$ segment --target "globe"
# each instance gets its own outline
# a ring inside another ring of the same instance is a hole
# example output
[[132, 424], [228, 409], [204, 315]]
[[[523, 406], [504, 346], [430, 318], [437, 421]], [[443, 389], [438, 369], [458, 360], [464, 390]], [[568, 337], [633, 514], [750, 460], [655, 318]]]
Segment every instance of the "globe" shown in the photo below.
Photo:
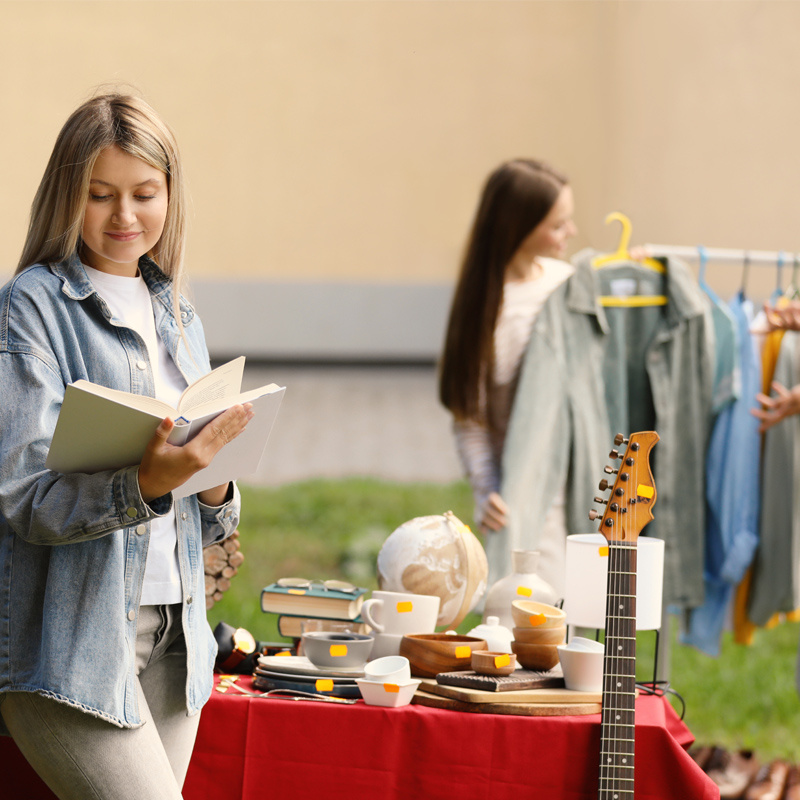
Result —
[[443, 515], [417, 517], [401, 525], [386, 539], [379, 552], [377, 562], [378, 582], [381, 590], [438, 596], [440, 600], [439, 626], [456, 627], [477, 604], [486, 590], [488, 567], [486, 556], [481, 544], [472, 531], [449, 510]]

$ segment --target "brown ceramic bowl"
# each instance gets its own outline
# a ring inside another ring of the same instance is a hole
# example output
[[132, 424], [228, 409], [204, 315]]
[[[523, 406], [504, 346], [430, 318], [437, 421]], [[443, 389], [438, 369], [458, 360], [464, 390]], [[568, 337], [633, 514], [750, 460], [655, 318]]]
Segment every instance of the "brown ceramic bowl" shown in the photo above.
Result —
[[511, 674], [516, 668], [516, 655], [497, 651], [484, 651], [476, 650], [472, 652], [471, 664], [473, 671], [479, 674], [493, 676], [502, 676]]
[[539, 671], [543, 671], [550, 670], [559, 663], [558, 645], [538, 644], [533, 644], [516, 641], [512, 641], [511, 646], [513, 651], [516, 655], [519, 662], [524, 668]]
[[476, 650], [487, 650], [487, 644], [485, 640], [475, 637], [438, 633], [408, 634], [401, 639], [399, 654], [409, 659], [412, 677], [435, 677], [438, 673], [471, 669], [472, 652]]
[[513, 640], [533, 644], [563, 644], [566, 640], [566, 625], [557, 627], [547, 628], [513, 627]]
[[551, 628], [563, 626], [566, 622], [566, 615], [563, 610], [551, 605], [535, 601], [520, 599], [515, 599], [510, 606], [515, 626], [533, 628]]

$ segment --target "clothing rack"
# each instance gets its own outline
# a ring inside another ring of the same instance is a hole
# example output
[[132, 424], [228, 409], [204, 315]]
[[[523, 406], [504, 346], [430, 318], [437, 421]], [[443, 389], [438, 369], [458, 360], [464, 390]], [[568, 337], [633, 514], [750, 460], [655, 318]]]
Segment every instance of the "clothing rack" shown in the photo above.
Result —
[[786, 266], [800, 263], [800, 253], [795, 253], [788, 251], [769, 251], [702, 247], [652, 244], [645, 244], [644, 247], [652, 257], [671, 256], [699, 261], [703, 252], [708, 262], [719, 262], [756, 265], [775, 266], [781, 265]]

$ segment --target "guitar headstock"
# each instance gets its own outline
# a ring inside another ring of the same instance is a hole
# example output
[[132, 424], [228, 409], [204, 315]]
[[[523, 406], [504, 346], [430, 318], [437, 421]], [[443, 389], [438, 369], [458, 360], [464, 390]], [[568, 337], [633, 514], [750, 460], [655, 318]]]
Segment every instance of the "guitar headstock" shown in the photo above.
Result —
[[[600, 482], [601, 491], [612, 490], [608, 500], [596, 496], [594, 502], [607, 505], [601, 521], [600, 531], [609, 542], [635, 542], [643, 528], [653, 519], [652, 508], [656, 500], [656, 489], [649, 461], [650, 452], [660, 438], [655, 431], [631, 433], [628, 440], [621, 434], [616, 435], [614, 441], [616, 445], [627, 444], [626, 450], [622, 456], [616, 449], [611, 451], [610, 458], [620, 459], [619, 470], [606, 466], [604, 471], [610, 475], [617, 475], [612, 486], [607, 478]], [[589, 514], [590, 519], [600, 518], [600, 513], [593, 509]]]

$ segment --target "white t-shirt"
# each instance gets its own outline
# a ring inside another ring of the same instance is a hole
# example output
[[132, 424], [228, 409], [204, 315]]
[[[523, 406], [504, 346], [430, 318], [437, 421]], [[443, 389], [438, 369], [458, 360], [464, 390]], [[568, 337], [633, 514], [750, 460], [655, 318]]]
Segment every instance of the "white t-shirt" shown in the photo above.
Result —
[[[143, 340], [146, 346], [154, 379], [156, 398], [174, 407], [187, 384], [156, 331], [151, 295], [141, 275], [134, 278], [105, 273], [84, 265], [88, 276], [98, 293], [110, 308], [114, 321], [136, 332]], [[141, 601], [142, 605], [173, 604], [182, 602], [182, 594], [177, 549], [177, 529], [174, 507], [167, 515], [152, 519], [150, 536]]]

